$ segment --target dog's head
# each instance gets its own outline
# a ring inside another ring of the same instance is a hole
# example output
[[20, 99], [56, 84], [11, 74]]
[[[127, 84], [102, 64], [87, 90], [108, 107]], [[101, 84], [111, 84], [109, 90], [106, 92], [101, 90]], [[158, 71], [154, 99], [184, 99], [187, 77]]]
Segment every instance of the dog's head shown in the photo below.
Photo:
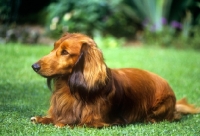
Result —
[[33, 70], [44, 77], [49, 78], [54, 78], [64, 76], [68, 78], [69, 82], [69, 86], [73, 87], [71, 88], [81, 87], [89, 89], [93, 89], [98, 84], [105, 84], [105, 83], [107, 76], [107, 72], [102, 53], [97, 47], [96, 43], [89, 37], [85, 35], [77, 33], [75, 33], [71, 34], [67, 33], [57, 41], [56, 41], [54, 45], [54, 49], [47, 55], [41, 58], [39, 61], [32, 65]]

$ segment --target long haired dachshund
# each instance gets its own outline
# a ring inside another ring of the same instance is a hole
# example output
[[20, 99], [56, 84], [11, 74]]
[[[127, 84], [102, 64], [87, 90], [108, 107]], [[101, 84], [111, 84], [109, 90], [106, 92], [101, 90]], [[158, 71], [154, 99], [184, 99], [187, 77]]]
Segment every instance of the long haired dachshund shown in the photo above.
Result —
[[68, 33], [55, 42], [53, 50], [48, 55], [43, 57], [39, 61], [32, 65], [33, 70], [47, 79], [48, 86], [51, 87], [51, 81], [53, 81], [54, 86], [49, 109], [47, 116], [43, 117], [36, 116], [31, 118], [31, 121], [35, 123], [49, 124], [53, 124], [58, 127], [62, 127], [66, 125], [73, 127], [74, 125], [79, 126], [84, 126], [102, 128], [100, 127], [115, 125], [123, 125], [138, 122], [157, 122], [165, 120], [172, 121], [180, 119], [182, 114], [200, 113], [200, 109], [193, 106], [187, 103], [186, 99], [183, 99], [177, 102], [173, 91], [166, 80], [155, 74], [147, 71], [134, 68], [112, 69], [108, 68], [104, 61], [102, 53], [98, 48], [95, 42], [88, 36], [78, 33]]

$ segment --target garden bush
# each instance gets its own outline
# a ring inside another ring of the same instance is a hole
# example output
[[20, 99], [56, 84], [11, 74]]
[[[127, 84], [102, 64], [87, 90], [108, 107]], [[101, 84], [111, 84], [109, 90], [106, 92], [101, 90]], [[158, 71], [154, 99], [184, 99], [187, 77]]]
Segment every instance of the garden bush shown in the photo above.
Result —
[[[49, 35], [54, 37], [58, 37], [64, 32], [81, 32], [95, 37], [98, 36], [96, 39], [102, 39], [102, 35], [106, 37], [105, 39], [111, 39], [124, 37], [128, 40], [141, 40], [146, 43], [151, 44], [155, 44], [167, 47], [172, 46], [179, 48], [192, 47], [196, 49], [200, 49], [200, 45], [198, 41], [198, 37], [199, 33], [196, 29], [199, 25], [200, 15], [195, 13], [198, 8], [199, 3], [197, 0], [183, 1], [178, 0], [178, 2], [173, 0], [155, 0], [147, 1], [143, 0], [139, 1], [135, 0], [127, 0], [123, 1], [121, 0], [111, 1], [101, 0], [103, 1], [93, 0], [78, 1], [62, 0], [58, 0], [55, 2], [50, 4], [47, 9], [48, 15], [46, 22], [47, 29]], [[139, 36], [139, 38], [137, 37], [138, 31], [142, 31]], [[120, 43], [120, 40], [115, 39], [116, 41]]]
[[[178, 48], [189, 48], [200, 49], [200, 43], [198, 39], [199, 35], [200, 21], [200, 13], [199, 15], [200, 7], [200, 0], [190, 0], [186, 1], [178, 0], [148, 0], [150, 1], [142, 0], [109, 0], [111, 1], [103, 0], [86, 0], [82, 1], [60, 0], [45, 0], [39, 3], [38, 2], [39, 0], [32, 1], [27, 7], [27, 0], [9, 0], [7, 1], [0, 1], [0, 41], [7, 41], [16, 42], [26, 41], [23, 43], [28, 43], [25, 38], [20, 38], [19, 34], [16, 34], [20, 30], [16, 29], [11, 37], [15, 37], [18, 35], [17, 40], [14, 38], [7, 38], [7, 31], [14, 25], [21, 25], [24, 23], [34, 23], [44, 25], [47, 31], [45, 36], [50, 36], [54, 38], [59, 38], [64, 32], [79, 32], [84, 33], [98, 40], [102, 43], [108, 43], [103, 45], [105, 47], [112, 47], [117, 46], [124, 42], [123, 38], [127, 39], [129, 43], [133, 41], [142, 42], [149, 44], [154, 44], [167, 47], [172, 46]], [[9, 29], [5, 30], [4, 26]], [[118, 45], [113, 43], [114, 40]], [[38, 5], [33, 5], [38, 3]], [[27, 35], [32, 35], [28, 33]]]
[[91, 35], [92, 36], [96, 34], [97, 33], [101, 33], [102, 35], [107, 34], [111, 34], [115, 36], [124, 36], [133, 35], [136, 31], [135, 27], [133, 26], [137, 24], [130, 20], [130, 18], [125, 17], [122, 11], [123, 10], [122, 1], [122, 0], [111, 1], [103, 0], [102, 1], [96, 0], [75, 1], [67, 0], [58, 0], [58, 1], [51, 4], [48, 6], [47, 11], [49, 14], [47, 18], [46, 24], [48, 29], [48, 33], [49, 31], [51, 35], [55, 37], [62, 33], [67, 31], [72, 32], [80, 32]]

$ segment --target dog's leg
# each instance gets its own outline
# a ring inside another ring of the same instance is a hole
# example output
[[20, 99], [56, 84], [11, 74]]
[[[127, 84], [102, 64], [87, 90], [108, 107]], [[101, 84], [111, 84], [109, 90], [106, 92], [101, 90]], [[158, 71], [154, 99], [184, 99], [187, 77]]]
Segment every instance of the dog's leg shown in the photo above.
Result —
[[31, 117], [31, 122], [35, 123], [48, 124], [53, 124], [54, 123], [52, 118], [47, 117], [43, 117], [35, 116], [36, 117]]
[[[147, 120], [148, 121], [152, 122], [152, 123], [161, 121], [165, 120], [169, 121], [173, 121], [175, 117], [174, 118], [175, 106], [175, 98], [173, 97], [167, 97], [167, 98], [159, 100], [157, 102], [152, 109], [151, 113]], [[177, 116], [176, 118], [178, 118]]]

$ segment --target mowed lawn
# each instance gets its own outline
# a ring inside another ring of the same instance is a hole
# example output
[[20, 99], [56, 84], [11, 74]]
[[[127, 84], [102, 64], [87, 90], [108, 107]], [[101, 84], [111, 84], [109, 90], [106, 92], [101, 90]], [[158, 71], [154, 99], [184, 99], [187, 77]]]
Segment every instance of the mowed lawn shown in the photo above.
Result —
[[[59, 135], [70, 136], [124, 136], [134, 136], [132, 135], [141, 136], [167, 136], [165, 135], [195, 136], [200, 135], [200, 114], [184, 116], [181, 121], [170, 123], [166, 121], [154, 124], [136, 123], [122, 127], [116, 126], [101, 129], [89, 128], [82, 128], [76, 127], [73, 129], [66, 127], [60, 129], [56, 128], [52, 125], [35, 125], [30, 122], [30, 117], [37, 115], [45, 115], [49, 105], [49, 100], [52, 92], [48, 90], [45, 79], [38, 75], [32, 70], [31, 65], [44, 55], [51, 51], [52, 47], [48, 46], [32, 46], [16, 44], [10, 44], [2, 45], [1, 43], [0, 48], [0, 136], [9, 136], [7, 135], [15, 136], [22, 135], [27, 136], [31, 135], [42, 136], [55, 136]], [[127, 67], [135, 67], [151, 71], [158, 74], [168, 80], [172, 87], [178, 99], [183, 97], [187, 97], [189, 102], [194, 104], [200, 107], [200, 52], [191, 50], [162, 49], [157, 47], [145, 47], [128, 47], [109, 49], [102, 49], [107, 66], [114, 68]]]

